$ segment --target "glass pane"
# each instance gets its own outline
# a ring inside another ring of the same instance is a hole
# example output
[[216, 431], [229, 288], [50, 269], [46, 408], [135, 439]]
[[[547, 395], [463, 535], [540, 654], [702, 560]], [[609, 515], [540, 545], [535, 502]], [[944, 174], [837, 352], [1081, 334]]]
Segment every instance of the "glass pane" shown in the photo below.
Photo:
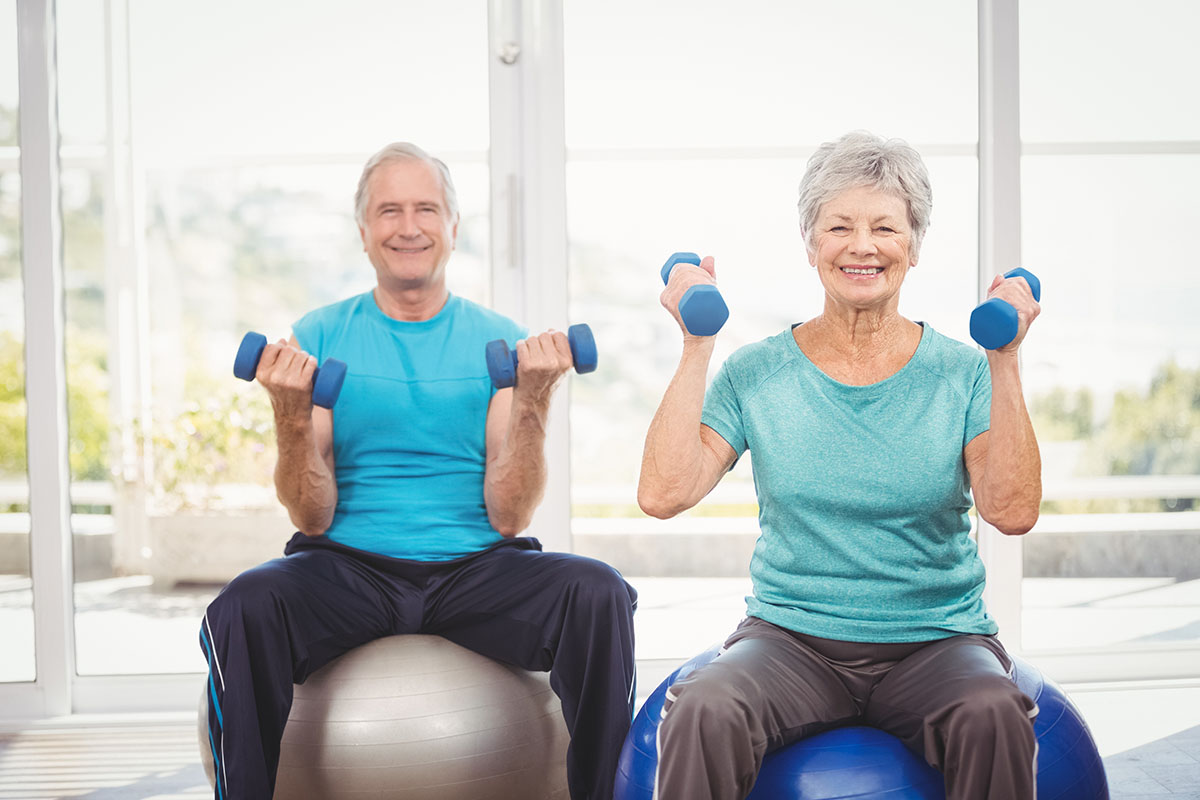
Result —
[[26, 453], [26, 407], [24, 373], [24, 298], [21, 255], [21, 223], [19, 153], [16, 13], [13, 1], [0, 3], [0, 630], [4, 631], [5, 646], [0, 649], [0, 682], [32, 681], [36, 679], [30, 550], [29, 494]]
[[672, 0], [652, 3], [618, 0], [604, 3], [565, 2], [566, 141], [571, 148], [683, 147], [734, 147], [814, 145], [852, 129], [865, 128], [918, 143], [973, 143], [977, 137], [977, 48], [975, 4], [947, 0], [910, 4], [863, 0], [850, 9], [839, 3], [798, 3], [787, 0], [749, 0], [734, 7], [722, 0]]
[[[757, 532], [757, 509], [748, 456], [696, 509], [668, 522], [647, 519], [636, 505], [636, 486], [645, 432], [678, 361], [681, 334], [658, 302], [661, 265], [673, 251], [688, 250], [714, 255], [721, 292], [732, 311], [717, 341], [711, 372], [739, 346], [768, 337], [821, 311], [824, 293], [808, 265], [798, 226], [796, 198], [805, 160], [764, 158], [748, 160], [573, 160], [568, 166], [571, 320], [589, 322], [602, 349], [598, 371], [571, 383], [573, 537], [576, 551], [611, 561], [628, 576], [639, 576], [639, 659], [687, 656], [727, 635], [743, 612], [750, 555]], [[934, 191], [934, 220], [925, 239], [918, 268], [910, 272], [903, 294], [902, 313], [931, 323], [937, 330], [964, 340], [976, 289], [977, 237], [977, 166], [975, 158], [927, 157]], [[678, 613], [696, 617], [686, 625], [678, 624]]]
[[270, 154], [350, 153], [358, 163], [390, 140], [414, 141], [432, 152], [484, 151], [488, 148], [487, 8], [474, 0], [451, 0], [435, 3], [347, 0], [334, 6], [320, 0], [290, 1], [284, 14], [278, 6], [227, 0], [199, 3], [182, 0], [130, 0], [135, 128], [140, 132], [139, 153], [146, 159], [179, 161], [210, 154]]
[[1200, 177], [1200, 156], [1027, 156], [1023, 161], [1024, 262], [1044, 281], [1043, 311], [1025, 348], [1025, 384], [1042, 451], [1046, 501], [1038, 528], [1025, 540], [1025, 645], [1028, 649], [1169, 647], [1200, 646], [1200, 512], [1195, 509], [1200, 487], [1200, 323], [1194, 300], [1200, 295], [1200, 276], [1189, 254], [1200, 213], [1200, 202], [1190, 188]]
[[1200, 138], [1200, 117], [1195, 112], [1195, 104], [1182, 98], [1193, 97], [1200, 74], [1200, 67], [1193, 55], [1195, 30], [1200, 29], [1200, 6], [1188, 0], [1127, 0], [1099, 3], [1083, 0], [1026, 0], [1020, 3], [1021, 135], [1027, 141], [1081, 141], [1187, 140]]
[[[292, 530], [273, 493], [274, 429], [265, 392], [230, 375], [239, 340], [249, 329], [282, 338], [306, 311], [369, 289], [375, 284], [353, 217], [353, 197], [362, 163], [390, 140], [411, 140], [449, 161], [463, 214], [449, 276], [450, 290], [478, 301], [489, 301], [488, 142], [486, 6], [466, 0], [439, 4], [401, 3], [291, 4], [285, 16], [268, 6], [131, 0], [128, 53], [118, 34], [107, 64], [105, 36], [105, 6], [81, 0], [59, 0], [64, 232], [75, 546], [77, 669], [81, 675], [203, 670], [196, 643], [196, 622], [220, 585], [250, 566], [280, 554]], [[396, 30], [423, 31], [395, 48]]]

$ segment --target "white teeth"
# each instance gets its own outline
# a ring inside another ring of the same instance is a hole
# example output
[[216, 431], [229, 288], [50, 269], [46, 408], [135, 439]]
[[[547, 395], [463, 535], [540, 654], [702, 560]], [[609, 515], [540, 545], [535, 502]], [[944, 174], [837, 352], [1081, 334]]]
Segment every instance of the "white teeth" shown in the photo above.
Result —
[[849, 274], [859, 274], [870, 275], [877, 274], [883, 270], [880, 268], [867, 268], [863, 269], [851, 268], [842, 268], [842, 271]]

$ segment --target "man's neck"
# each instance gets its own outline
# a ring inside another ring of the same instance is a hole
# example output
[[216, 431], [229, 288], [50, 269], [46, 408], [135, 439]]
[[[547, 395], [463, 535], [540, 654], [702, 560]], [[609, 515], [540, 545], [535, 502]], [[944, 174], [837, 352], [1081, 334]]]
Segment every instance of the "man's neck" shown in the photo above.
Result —
[[449, 293], [443, 282], [432, 286], [425, 286], [417, 288], [390, 288], [378, 283], [373, 294], [377, 306], [387, 316], [401, 321], [410, 322], [424, 321], [432, 318], [444, 307], [448, 299]]

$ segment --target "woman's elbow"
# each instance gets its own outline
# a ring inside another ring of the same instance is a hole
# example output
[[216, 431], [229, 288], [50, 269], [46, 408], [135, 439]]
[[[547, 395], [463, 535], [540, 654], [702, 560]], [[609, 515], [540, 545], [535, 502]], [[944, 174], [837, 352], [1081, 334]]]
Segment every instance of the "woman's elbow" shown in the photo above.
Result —
[[1039, 511], [1037, 506], [1025, 507], [1010, 506], [1005, 508], [994, 510], [990, 513], [981, 512], [981, 516], [1003, 534], [1009, 536], [1018, 536], [1026, 534], [1033, 529], [1039, 518]]
[[637, 497], [638, 504], [641, 510], [649, 516], [660, 519], [668, 519], [674, 517], [683, 510], [677, 503], [673, 503], [667, 493], [653, 491], [645, 487], [639, 486]]

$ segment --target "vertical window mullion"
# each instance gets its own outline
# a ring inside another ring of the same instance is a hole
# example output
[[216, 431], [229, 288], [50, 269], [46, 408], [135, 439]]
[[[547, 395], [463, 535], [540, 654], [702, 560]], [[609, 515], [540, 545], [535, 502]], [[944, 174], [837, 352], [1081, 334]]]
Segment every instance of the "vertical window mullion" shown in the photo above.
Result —
[[[1020, 198], [1019, 37], [1017, 0], [979, 0], [979, 189], [980, 195], [978, 297], [983, 300], [993, 276], [1021, 264]], [[1021, 595], [1023, 546], [1021, 538], [1005, 536], [979, 516], [978, 521], [978, 545], [988, 573], [988, 588], [984, 596], [990, 613], [1000, 626], [1000, 636], [1010, 650], [1021, 651]]]
[[[563, 24], [561, 0], [493, 0], [489, 8], [491, 144], [493, 307], [527, 325], [532, 335], [549, 328], [565, 331], [568, 321], [566, 198], [565, 177], [565, 116], [563, 92]], [[551, 550], [571, 550], [568, 403], [569, 386], [555, 395], [548, 425], [546, 447], [548, 478], [545, 499], [537, 511], [529, 532]]]
[[62, 251], [62, 225], [59, 186], [55, 8], [52, 0], [17, 0], [20, 100], [20, 149], [22, 200], [22, 261], [25, 301], [25, 345], [28, 463], [30, 491], [31, 551], [37, 684], [42, 693], [44, 715], [59, 715], [71, 712], [71, 676], [74, 663], [71, 542], [64, 330], [64, 293]]

